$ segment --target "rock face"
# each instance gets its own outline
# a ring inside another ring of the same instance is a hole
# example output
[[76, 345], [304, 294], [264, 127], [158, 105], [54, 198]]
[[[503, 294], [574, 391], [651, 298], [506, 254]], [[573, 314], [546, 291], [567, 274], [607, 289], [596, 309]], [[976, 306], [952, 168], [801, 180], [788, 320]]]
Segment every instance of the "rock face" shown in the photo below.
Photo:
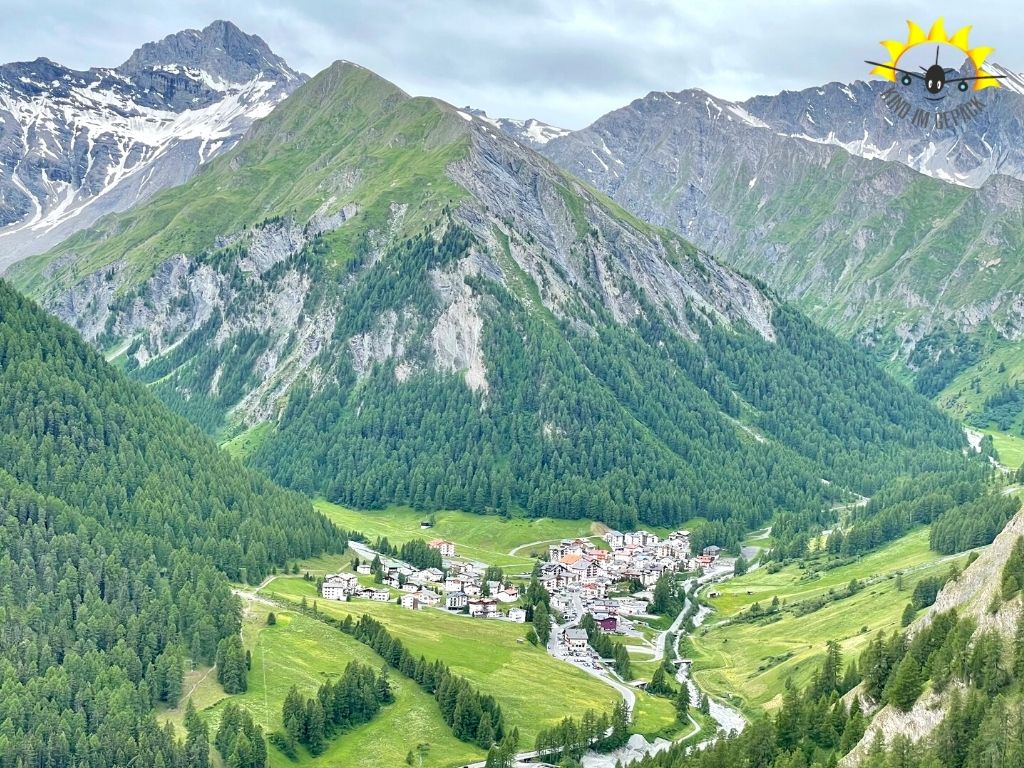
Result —
[[640, 218], [671, 228], [730, 264], [759, 277], [836, 331], [882, 347], [883, 356], [909, 360], [919, 340], [944, 329], [967, 334], [992, 329], [1005, 339], [1019, 339], [1024, 323], [1019, 279], [1024, 278], [1024, 262], [1006, 257], [1024, 247], [1024, 183], [1012, 175], [1022, 176], [1024, 96], [1008, 88], [986, 91], [990, 104], [969, 136], [915, 134], [905, 121], [893, 122], [877, 104], [883, 83], [829, 84], [827, 87], [734, 103], [697, 90], [653, 93], [601, 118], [588, 128], [548, 141], [540, 150], [565, 169], [603, 191]]
[[879, 97], [894, 85], [885, 81], [857, 82], [850, 84], [835, 83], [795, 92], [787, 91], [774, 96], [757, 96], [741, 105], [777, 133], [841, 147], [859, 157], [898, 162], [927, 175], [949, 182], [974, 188], [981, 187], [992, 175], [1000, 174], [1024, 180], [1024, 77], [996, 65], [987, 68], [994, 74], [1006, 76], [1000, 89], [989, 89], [984, 92], [985, 109], [970, 123], [969, 130], [954, 126], [923, 131], [909, 120], [895, 120]]
[[200, 31], [189, 29], [138, 49], [120, 68], [74, 71], [46, 59], [0, 66], [0, 272], [18, 259], [43, 251], [108, 213], [124, 210], [162, 189], [187, 181], [200, 165], [233, 146], [254, 120], [265, 115], [307, 78], [293, 70], [258, 37], [246, 35], [229, 22], [217, 21]]

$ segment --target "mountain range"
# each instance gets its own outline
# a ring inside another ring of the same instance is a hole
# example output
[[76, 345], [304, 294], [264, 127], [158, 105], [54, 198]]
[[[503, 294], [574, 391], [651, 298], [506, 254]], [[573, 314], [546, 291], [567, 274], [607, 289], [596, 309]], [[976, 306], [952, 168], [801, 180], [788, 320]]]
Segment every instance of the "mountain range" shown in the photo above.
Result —
[[229, 149], [256, 119], [263, 116], [308, 78], [293, 70], [258, 37], [244, 34], [230, 22], [216, 21], [200, 31], [188, 29], [137, 49], [120, 67], [75, 71], [46, 59], [0, 65], [0, 271], [19, 258], [44, 251], [108, 213], [125, 210], [158, 191], [187, 181], [202, 163]]
[[[540, 151], [638, 216], [678, 232], [719, 259], [757, 277], [837, 333], [857, 340], [897, 373], [909, 370], [922, 390], [964, 418], [984, 410], [983, 401], [1024, 374], [1009, 348], [1021, 338], [1024, 321], [1024, 262], [1012, 256], [1024, 246], [1020, 147], [1024, 101], [1015, 79], [1005, 89], [989, 89], [988, 108], [970, 130], [923, 135], [906, 122], [888, 120], [877, 99], [884, 83], [837, 84], [736, 103], [697, 90], [650, 94], [600, 118], [590, 127], [550, 140]], [[999, 364], [983, 366], [995, 356]]]
[[[345, 552], [348, 537], [310, 507], [311, 495], [365, 509], [394, 505], [519, 516], [592, 519], [618, 528], [694, 526], [692, 541], [739, 551], [750, 530], [771, 524], [766, 571], [818, 550], [821, 569], [837, 567], [923, 523], [950, 540], [949, 552], [989, 541], [1017, 504], [1004, 492], [981, 496], [992, 470], [985, 456], [975, 461], [961, 425], [928, 401], [1024, 335], [1020, 251], [1022, 193], [1015, 139], [1021, 98], [1010, 87], [994, 96], [980, 141], [926, 139], [876, 118], [878, 84], [839, 85], [734, 103], [697, 91], [650, 94], [578, 131], [502, 118], [406, 92], [358, 64], [339, 60], [309, 80], [227, 21], [145, 45], [118, 69], [72, 72], [44, 60], [1, 69], [0, 250], [13, 265], [0, 288], [0, 511], [8, 545], [0, 550], [1, 669], [0, 753], [21, 762], [127, 764], [141, 756], [169, 766], [208, 763], [207, 715], [184, 712], [182, 741], [152, 714], [183, 699], [186, 662], [246, 677], [241, 605], [230, 583], [255, 583], [319, 554]], [[1012, 680], [999, 661], [1019, 611], [1024, 571], [1024, 519], [1018, 514], [987, 553], [934, 584], [935, 606], [899, 636], [868, 638], [850, 698], [881, 711], [871, 726], [886, 740], [942, 713], [957, 727], [961, 682], [995, 696]], [[837, 706], [839, 665], [811, 679], [823, 701], [795, 723], [834, 750], [856, 711]], [[693, 756], [726, 754], [748, 739], [759, 752], [787, 723], [771, 716]], [[877, 747], [861, 729], [850, 764]], [[797, 580], [815, 582], [824, 571], [803, 561]], [[785, 765], [807, 765], [807, 754], [794, 750]], [[1003, 383], [1024, 370], [1011, 359]], [[853, 578], [847, 597], [870, 585]], [[984, 406], [1014, 410], [1014, 399]]]
[[766, 519], [778, 507], [810, 511], [850, 490], [866, 494], [902, 469], [958, 463], [962, 438], [954, 424], [873, 367], [863, 353], [836, 340], [679, 236], [638, 219], [484, 119], [435, 99], [414, 97], [357, 64], [338, 62], [299, 88], [235, 146], [186, 183], [83, 231], [55, 249], [17, 264], [10, 278], [153, 388], [173, 408], [221, 437], [255, 434], [250, 462], [293, 488], [364, 507], [400, 502], [422, 507], [524, 510], [533, 515], [596, 517], [614, 525], [678, 523], [698, 514], [740, 526]]

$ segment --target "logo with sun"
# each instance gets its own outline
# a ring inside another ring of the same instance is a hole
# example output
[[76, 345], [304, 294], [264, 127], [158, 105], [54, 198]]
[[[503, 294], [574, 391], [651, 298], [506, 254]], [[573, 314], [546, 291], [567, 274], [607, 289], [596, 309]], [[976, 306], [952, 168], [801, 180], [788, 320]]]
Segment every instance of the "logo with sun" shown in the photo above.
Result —
[[906, 41], [887, 40], [880, 42], [890, 56], [887, 62], [866, 61], [874, 67], [870, 72], [897, 85], [882, 94], [882, 100], [898, 118], [911, 118], [914, 123], [926, 128], [951, 128], [974, 119], [984, 108], [984, 103], [976, 94], [984, 89], [1000, 87], [999, 81], [1006, 75], [996, 75], [984, 70], [984, 62], [994, 49], [986, 46], [971, 47], [969, 41], [971, 26], [962, 27], [952, 35], [946, 35], [943, 18], [938, 18], [927, 33], [913, 21], [907, 21], [909, 31]]

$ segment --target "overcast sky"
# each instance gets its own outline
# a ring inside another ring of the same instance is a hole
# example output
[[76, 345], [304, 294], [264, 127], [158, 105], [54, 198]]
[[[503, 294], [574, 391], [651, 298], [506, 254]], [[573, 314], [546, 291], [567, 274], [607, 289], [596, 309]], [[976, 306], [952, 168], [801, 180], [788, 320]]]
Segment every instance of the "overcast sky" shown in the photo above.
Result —
[[[276, 0], [172, 0], [159, 3], [117, 0], [88, 3], [70, 0], [0, 0], [0, 61], [30, 60], [43, 56], [75, 68], [118, 65], [140, 44], [183, 29], [203, 27], [215, 18], [227, 18], [247, 32], [259, 35], [294, 67], [312, 75], [339, 58], [366, 65], [412, 94], [437, 96], [458, 106], [472, 105], [497, 116], [532, 117], [576, 129], [650, 91], [699, 87], [722, 97], [737, 98], [866, 77], [865, 58], [884, 57], [881, 38], [905, 39], [907, 17], [927, 28], [945, 9], [931, 1], [809, 0], [786, 2], [747, 0], [407, 0], [329, 0], [324, 2]], [[1019, 2], [996, 0], [969, 8], [961, 2], [946, 15], [947, 31], [972, 23], [972, 44], [996, 47], [993, 59], [1015, 70], [1024, 70], [1024, 38], [1019, 37]]]

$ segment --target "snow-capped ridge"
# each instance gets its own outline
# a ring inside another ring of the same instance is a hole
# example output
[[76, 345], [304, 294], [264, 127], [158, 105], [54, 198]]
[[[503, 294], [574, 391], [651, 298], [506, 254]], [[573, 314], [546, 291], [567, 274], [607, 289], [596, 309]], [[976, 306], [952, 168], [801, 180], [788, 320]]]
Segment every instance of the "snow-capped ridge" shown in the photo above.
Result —
[[0, 164], [0, 272], [19, 258], [41, 252], [108, 213], [123, 210], [162, 189], [186, 181], [199, 166], [233, 146], [254, 121], [264, 116], [307, 79], [274, 54], [259, 37], [247, 35], [229, 22], [215, 22], [202, 30], [186, 30], [141, 47], [118, 69], [71, 70], [46, 58], [0, 66], [0, 156], [8, 160]]

